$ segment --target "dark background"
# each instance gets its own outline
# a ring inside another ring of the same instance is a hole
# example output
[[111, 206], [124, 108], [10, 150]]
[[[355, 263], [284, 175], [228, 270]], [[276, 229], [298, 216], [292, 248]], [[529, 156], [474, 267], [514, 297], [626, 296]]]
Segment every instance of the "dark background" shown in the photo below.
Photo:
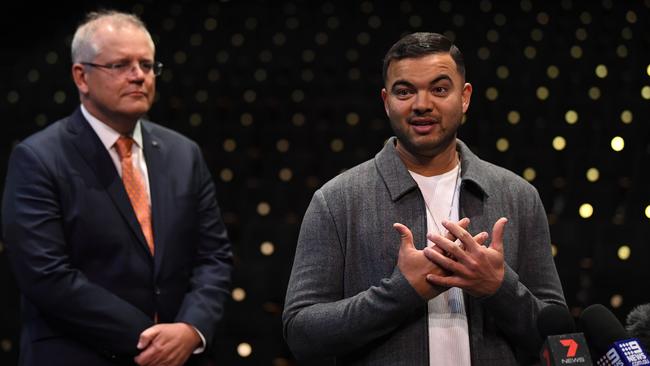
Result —
[[[69, 42], [84, 13], [103, 7], [135, 12], [147, 23], [157, 45], [157, 57], [166, 66], [157, 83], [158, 97], [148, 117], [193, 138], [201, 145], [217, 186], [219, 199], [234, 247], [236, 262], [232, 298], [214, 350], [218, 365], [290, 365], [295, 363], [281, 336], [281, 312], [300, 222], [313, 192], [338, 173], [374, 156], [391, 133], [380, 98], [382, 57], [401, 35], [415, 31], [436, 31], [453, 38], [465, 55], [468, 80], [475, 86], [471, 105], [459, 137], [483, 158], [523, 175], [538, 189], [548, 213], [556, 261], [568, 303], [575, 316], [590, 303], [605, 303], [622, 321], [633, 306], [648, 302], [650, 190], [647, 186], [650, 157], [650, 0], [626, 1], [449, 1], [161, 1], [65, 2], [66, 10], [54, 5], [18, 3], [3, 6], [0, 24], [0, 176], [4, 179], [9, 152], [17, 142], [71, 112], [79, 103], [70, 75]], [[4, 248], [0, 242], [0, 365], [16, 363], [19, 327], [19, 297]], [[624, 139], [624, 149], [615, 152], [609, 144], [616, 135]], [[583, 219], [578, 210], [585, 202], [593, 206], [593, 214]], [[564, 138], [565, 149], [557, 150], [552, 143], [558, 137]], [[587, 179], [587, 170], [597, 168], [598, 179]]]

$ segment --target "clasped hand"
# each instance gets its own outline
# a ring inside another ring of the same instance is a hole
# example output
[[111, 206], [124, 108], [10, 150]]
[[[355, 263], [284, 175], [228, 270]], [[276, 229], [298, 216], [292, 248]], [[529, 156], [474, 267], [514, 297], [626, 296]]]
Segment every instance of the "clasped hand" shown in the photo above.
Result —
[[494, 224], [492, 242], [489, 248], [482, 245], [488, 240], [488, 235], [485, 231], [473, 236], [466, 230], [470, 221], [467, 217], [455, 223], [446, 221], [441, 224], [448, 230], [447, 235], [428, 234], [427, 238], [436, 245], [420, 250], [415, 248], [411, 231], [404, 225], [397, 223], [393, 227], [401, 234], [401, 242], [398, 259], [398, 267], [413, 288], [425, 299], [430, 299], [451, 287], [461, 288], [473, 296], [478, 297], [490, 295], [496, 292], [501, 285], [505, 271], [505, 265], [503, 253], [503, 234], [507, 218], [501, 218]]

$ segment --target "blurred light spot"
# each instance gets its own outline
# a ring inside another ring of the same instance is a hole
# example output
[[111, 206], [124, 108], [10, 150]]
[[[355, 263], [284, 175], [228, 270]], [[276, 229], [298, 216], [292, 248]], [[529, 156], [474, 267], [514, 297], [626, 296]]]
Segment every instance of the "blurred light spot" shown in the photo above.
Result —
[[232, 170], [227, 168], [225, 168], [220, 171], [220, 176], [221, 180], [225, 182], [229, 182], [232, 181], [234, 175]]
[[359, 122], [360, 119], [358, 114], [353, 112], [346, 114], [346, 123], [347, 123], [351, 126], [356, 126]]
[[234, 288], [232, 291], [232, 297], [235, 301], [239, 302], [243, 301], [246, 297], [246, 293], [244, 289], [240, 288]]
[[576, 31], [576, 39], [580, 41], [585, 41], [587, 38], [587, 31], [583, 28], [578, 28]]
[[216, 29], [218, 24], [216, 19], [212, 18], [207, 18], [204, 22], [204, 26], [205, 30], [210, 31], [212, 31]]
[[288, 168], [281, 168], [278, 175], [281, 181], [287, 182], [291, 180], [293, 175], [292, 170]]
[[601, 92], [599, 88], [594, 86], [595, 87], [591, 87], [588, 92], [589, 96], [592, 100], [596, 100], [600, 98], [601, 94]]
[[650, 205], [649, 205], [647, 206], [646, 207], [644, 213], [645, 213], [646, 217], [650, 219]]
[[14, 104], [18, 102], [20, 98], [18, 92], [14, 90], [11, 90], [7, 95], [7, 102], [11, 104]]
[[527, 167], [523, 172], [523, 176], [527, 181], [532, 182], [536, 177], [536, 171], [531, 167]]
[[243, 97], [244, 101], [248, 103], [252, 103], [255, 102], [256, 98], [256, 92], [253, 90], [249, 90], [251, 89], [244, 91]]
[[620, 308], [623, 303], [623, 299], [622, 295], [618, 294], [616, 294], [612, 296], [610, 300], [610, 305], [614, 308]]
[[631, 10], [629, 10], [626, 14], [626, 20], [630, 23], [636, 23], [637, 20], [637, 16], [635, 12]]
[[203, 103], [207, 101], [208, 99], [208, 95], [207, 91], [203, 90], [200, 90], [196, 92], [195, 97], [196, 101], [200, 103]]
[[531, 39], [538, 42], [542, 40], [543, 38], [543, 31], [538, 28], [534, 28], [531, 32]]
[[509, 74], [509, 71], [507, 67], [505, 66], [499, 66], [496, 71], [497, 76], [501, 79], [505, 79], [508, 78]]
[[566, 145], [566, 141], [564, 137], [560, 136], [557, 136], [553, 139], [552, 144], [553, 148], [558, 151], [565, 149]]
[[292, 116], [292, 123], [296, 126], [300, 126], [304, 125], [305, 121], [305, 117], [304, 114], [300, 113], [297, 113]]
[[578, 114], [577, 112], [573, 110], [570, 110], [565, 113], [565, 119], [568, 124], [575, 124], [578, 120]]
[[572, 46], [570, 50], [570, 53], [573, 58], [578, 59], [582, 57], [583, 53], [582, 48], [579, 46]]
[[553, 257], [555, 257], [557, 254], [558, 250], [556, 245], [555, 244], [551, 244], [551, 252]]
[[496, 147], [498, 151], [503, 152], [507, 151], [509, 147], [509, 141], [505, 138], [499, 138], [496, 143]]
[[296, 103], [299, 103], [303, 101], [305, 97], [304, 92], [301, 90], [297, 89], [292, 92], [291, 97], [292, 101]]
[[290, 144], [288, 140], [286, 139], [281, 139], [276, 142], [276, 147], [279, 152], [285, 153], [289, 150]]
[[263, 255], [268, 256], [272, 255], [274, 252], [275, 247], [274, 247], [273, 243], [272, 243], [268, 241], [264, 241], [260, 246], [260, 251]]
[[549, 94], [549, 90], [545, 86], [541, 86], [537, 88], [536, 93], [537, 98], [541, 100], [545, 100], [548, 98]]
[[175, 63], [180, 64], [184, 64], [187, 60], [187, 55], [185, 52], [181, 51], [177, 51], [173, 56]]
[[480, 47], [477, 54], [478, 54], [479, 59], [483, 60], [487, 60], [490, 56], [490, 52], [488, 48], [486, 47]]
[[254, 119], [253, 118], [252, 114], [248, 113], [243, 113], [240, 118], [240, 121], [241, 125], [246, 127], [251, 125], [252, 124]]
[[[40, 73], [37, 70], [33, 69], [28, 72], [27, 77], [28, 81], [33, 83], [38, 81], [40, 77]], [[649, 67], [649, 75], [650, 73], [650, 65]]]
[[238, 355], [244, 358], [250, 356], [252, 352], [252, 347], [247, 343], [240, 343], [237, 347], [237, 349]]
[[262, 216], [266, 216], [270, 213], [271, 209], [271, 205], [266, 202], [260, 202], [257, 206], [257, 213]]
[[623, 138], [619, 136], [615, 136], [617, 137], [612, 138], [611, 143], [611, 147], [614, 151], [619, 152], [623, 150], [624, 148], [625, 143]]
[[344, 142], [340, 139], [337, 138], [337, 139], [332, 140], [330, 144], [330, 147], [333, 152], [340, 152], [343, 150], [344, 146]]
[[559, 75], [559, 71], [558, 67], [554, 65], [550, 65], [547, 69], [547, 75], [550, 79], [554, 79], [558, 77]]
[[0, 349], [2, 349], [2, 351], [7, 352], [11, 351], [13, 347], [11, 340], [4, 338], [1, 340], [0, 341]]
[[520, 115], [518, 111], [510, 111], [507, 116], [508, 122], [514, 125], [519, 123], [520, 119]]
[[237, 145], [235, 140], [233, 139], [225, 139], [223, 145], [223, 149], [227, 152], [232, 152], [236, 149]]
[[58, 60], [58, 55], [56, 52], [52, 51], [46, 54], [45, 59], [48, 64], [55, 64]]
[[498, 42], [499, 38], [499, 35], [497, 31], [492, 29], [488, 30], [488, 31], [486, 35], [487, 40], [493, 43], [494, 43]]
[[529, 59], [534, 59], [536, 56], [536, 51], [535, 47], [531, 46], [527, 46], [526, 48], [525, 46], [524, 53], [525, 57]]
[[589, 182], [596, 182], [599, 178], [599, 171], [597, 168], [591, 167], [593, 168], [589, 168], [586, 173], [586, 177]]
[[628, 55], [628, 51], [626, 46], [624, 45], [619, 45], [616, 50], [617, 55], [621, 58], [626, 58]]
[[55, 103], [59, 104], [63, 104], [66, 100], [66, 93], [63, 91], [60, 90], [55, 92], [53, 98]]
[[650, 99], [650, 86], [644, 86], [641, 91], [641, 94], [643, 98], [647, 100]]
[[583, 203], [579, 208], [579, 215], [583, 218], [588, 218], [592, 216], [594, 211], [593, 206], [588, 203]]
[[607, 66], [600, 64], [596, 67], [595, 71], [596, 75], [600, 78], [605, 78], [608, 74]]
[[623, 245], [618, 248], [617, 253], [619, 259], [624, 261], [628, 259], [630, 259], [629, 258], [631, 254], [631, 249], [630, 247], [626, 245]]
[[497, 99], [498, 97], [498, 90], [494, 87], [488, 87], [486, 91], [486, 98], [491, 101], [493, 101]]
[[627, 124], [631, 123], [633, 119], [633, 115], [631, 111], [627, 110], [624, 110], [621, 114], [620, 118], [623, 123]]

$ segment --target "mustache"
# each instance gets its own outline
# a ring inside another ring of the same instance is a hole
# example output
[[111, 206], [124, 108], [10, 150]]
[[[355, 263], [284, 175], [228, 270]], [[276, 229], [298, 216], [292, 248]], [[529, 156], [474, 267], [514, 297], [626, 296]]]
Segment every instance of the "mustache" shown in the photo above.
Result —
[[439, 123], [441, 122], [441, 118], [430, 114], [420, 114], [416, 115], [412, 115], [408, 117], [407, 116], [406, 122], [411, 123], [418, 122], [424, 120], [429, 120], [434, 123]]

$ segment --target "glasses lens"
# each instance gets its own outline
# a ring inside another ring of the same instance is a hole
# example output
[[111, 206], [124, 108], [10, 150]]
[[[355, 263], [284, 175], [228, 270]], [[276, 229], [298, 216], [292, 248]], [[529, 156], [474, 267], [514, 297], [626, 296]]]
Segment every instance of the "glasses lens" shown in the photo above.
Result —
[[153, 71], [155, 76], [159, 76], [162, 72], [163, 68], [163, 64], [160, 62], [154, 62], [153, 67]]

